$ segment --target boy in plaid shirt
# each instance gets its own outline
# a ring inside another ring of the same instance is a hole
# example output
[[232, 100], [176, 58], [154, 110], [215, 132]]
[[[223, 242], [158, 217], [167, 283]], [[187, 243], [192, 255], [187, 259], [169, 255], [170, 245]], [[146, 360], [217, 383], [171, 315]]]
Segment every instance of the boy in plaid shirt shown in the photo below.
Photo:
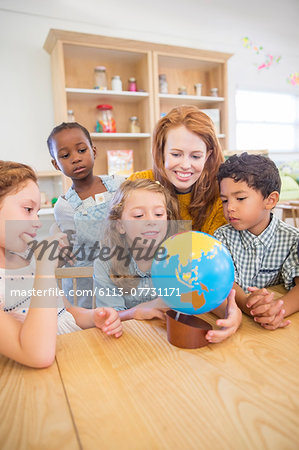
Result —
[[[220, 189], [220, 196], [223, 204], [224, 216], [229, 223], [217, 229], [214, 236], [223, 243], [231, 253], [235, 268], [235, 277], [236, 301], [239, 307], [247, 314], [253, 316], [254, 320], [266, 329], [274, 329], [287, 326], [290, 322], [285, 317], [299, 310], [299, 260], [298, 251], [299, 229], [291, 226], [280, 220], [271, 212], [278, 202], [281, 185], [281, 181], [278, 170], [273, 161], [266, 157], [259, 155], [251, 155], [244, 153], [239, 156], [232, 156], [220, 166], [218, 177]], [[274, 300], [274, 293], [269, 292], [267, 287], [282, 283], [288, 291], [280, 300]]]

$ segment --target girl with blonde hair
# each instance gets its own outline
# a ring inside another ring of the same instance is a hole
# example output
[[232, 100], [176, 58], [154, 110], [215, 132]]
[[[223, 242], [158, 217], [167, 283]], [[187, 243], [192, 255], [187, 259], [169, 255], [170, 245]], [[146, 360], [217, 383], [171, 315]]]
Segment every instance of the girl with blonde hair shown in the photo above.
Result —
[[116, 192], [111, 204], [104, 238], [101, 243], [102, 258], [100, 253], [94, 264], [94, 274], [97, 305], [102, 306], [110, 306], [118, 310], [121, 320], [134, 319], [147, 319], [155, 317], [164, 318], [164, 304], [158, 297], [152, 284], [150, 272], [152, 262], [162, 241], [181, 230], [177, 203], [170, 194], [160, 183], [147, 179], [133, 181], [128, 180], [123, 183]]

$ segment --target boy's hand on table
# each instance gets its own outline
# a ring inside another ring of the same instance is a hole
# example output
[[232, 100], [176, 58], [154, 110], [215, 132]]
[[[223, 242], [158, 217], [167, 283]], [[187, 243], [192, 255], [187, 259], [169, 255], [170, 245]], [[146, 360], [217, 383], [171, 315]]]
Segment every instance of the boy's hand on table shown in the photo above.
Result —
[[253, 316], [254, 320], [266, 329], [273, 330], [277, 328], [286, 327], [291, 322], [288, 320], [284, 320], [285, 311], [283, 307], [284, 303], [282, 299], [274, 300], [274, 292], [269, 292], [266, 288], [260, 289], [256, 287], [248, 287], [249, 292], [252, 292], [248, 297], [246, 305], [250, 310], [250, 314]]
[[227, 313], [227, 317], [224, 319], [218, 319], [216, 322], [217, 325], [223, 327], [219, 330], [212, 330], [208, 331], [206, 335], [206, 339], [211, 343], [218, 343], [229, 337], [236, 332], [240, 325], [242, 320], [242, 312], [238, 307], [235, 301], [235, 291], [236, 290], [232, 289], [227, 299], [227, 308], [226, 306]]
[[108, 335], [112, 335], [117, 338], [122, 335], [122, 324], [118, 313], [115, 309], [108, 307], [104, 307], [100, 308], [96, 308], [94, 311], [94, 325]]

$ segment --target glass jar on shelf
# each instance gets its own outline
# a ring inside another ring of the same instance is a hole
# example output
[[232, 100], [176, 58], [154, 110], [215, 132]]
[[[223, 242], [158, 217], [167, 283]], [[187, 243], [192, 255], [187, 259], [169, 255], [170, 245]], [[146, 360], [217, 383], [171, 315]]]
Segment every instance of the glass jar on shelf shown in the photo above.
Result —
[[113, 111], [112, 113], [113, 108], [111, 105], [105, 104], [99, 104], [101, 105], [97, 105], [97, 119], [96, 124], [95, 131], [99, 133], [115, 133], [116, 131], [116, 124], [113, 115]]
[[168, 85], [167, 81], [166, 76], [165, 74], [159, 74], [159, 93], [162, 94], [168, 94]]
[[94, 89], [105, 90], [107, 90], [107, 82], [106, 67], [104, 66], [96, 66], [94, 70]]
[[129, 118], [129, 133], [140, 133], [141, 131], [140, 125], [137, 116], [133, 116]]
[[187, 90], [186, 86], [180, 86], [178, 89], [178, 94], [181, 95], [187, 95]]
[[75, 122], [75, 118], [73, 110], [69, 109], [67, 112], [67, 121], [70, 122]]
[[201, 96], [202, 94], [202, 84], [200, 83], [196, 83], [194, 86], [195, 91], [195, 95], [197, 96]]
[[132, 77], [130, 77], [128, 81], [128, 91], [136, 92], [137, 91], [137, 87], [136, 78]]
[[218, 97], [218, 88], [211, 88], [210, 91], [211, 96], [216, 97]]
[[115, 75], [114, 77], [113, 75], [111, 82], [111, 86], [112, 90], [117, 91], [122, 91], [122, 82], [119, 75]]

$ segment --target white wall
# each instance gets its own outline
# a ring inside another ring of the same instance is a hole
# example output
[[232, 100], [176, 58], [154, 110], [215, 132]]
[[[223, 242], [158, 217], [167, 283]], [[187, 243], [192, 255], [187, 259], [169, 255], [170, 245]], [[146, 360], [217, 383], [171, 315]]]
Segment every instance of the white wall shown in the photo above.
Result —
[[[247, 2], [236, 0], [185, 0], [183, 3], [177, 0], [154, 0], [150, 2], [111, 0], [109, 2], [101, 0], [54, 0], [50, 2], [46, 0], [0, 0], [0, 112], [1, 136], [0, 159], [10, 159], [27, 163], [39, 170], [51, 169], [46, 143], [46, 139], [54, 124], [51, 84], [50, 56], [43, 50], [43, 45], [50, 28], [55, 28], [199, 48], [229, 52], [234, 54], [229, 63], [229, 98], [230, 148], [235, 148], [234, 124], [234, 96], [236, 88], [248, 88], [272, 90], [299, 94], [299, 88], [287, 84], [286, 78], [290, 72], [299, 72], [299, 52], [298, 48], [299, 36], [299, 0], [293, 0], [254, 0]], [[260, 61], [254, 51], [243, 47], [241, 39], [245, 36], [249, 37], [257, 44], [262, 45], [268, 53], [283, 57], [279, 63], [268, 70], [258, 72], [255, 64]]]

